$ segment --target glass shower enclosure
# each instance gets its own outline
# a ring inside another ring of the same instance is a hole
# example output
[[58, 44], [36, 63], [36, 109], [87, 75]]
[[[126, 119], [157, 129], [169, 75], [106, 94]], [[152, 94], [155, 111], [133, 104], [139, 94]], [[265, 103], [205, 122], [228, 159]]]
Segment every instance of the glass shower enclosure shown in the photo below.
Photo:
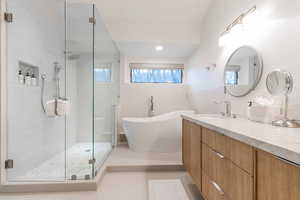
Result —
[[7, 103], [7, 161], [13, 162], [13, 168], [7, 168], [7, 181], [12, 182], [83, 180], [93, 179], [114, 146], [116, 130], [115, 126], [119, 92], [119, 53], [104, 24], [95, 5], [81, 3], [77, 1], [66, 0], [6, 0], [7, 13], [13, 13], [13, 21], [7, 24], [7, 85], [6, 89]]

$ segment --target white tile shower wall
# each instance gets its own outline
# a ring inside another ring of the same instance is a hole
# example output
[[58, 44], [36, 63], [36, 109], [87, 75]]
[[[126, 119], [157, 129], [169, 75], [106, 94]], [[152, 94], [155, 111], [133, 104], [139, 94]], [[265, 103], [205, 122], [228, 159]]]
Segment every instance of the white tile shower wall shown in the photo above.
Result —
[[81, 54], [77, 64], [77, 68], [78, 98], [78, 105], [79, 103], [78, 112], [79, 113], [78, 120], [78, 136], [77, 138], [78, 142], [92, 142], [93, 118], [93, 77], [92, 58], [93, 60], [92, 54]]
[[[96, 142], [110, 142], [112, 135], [114, 126], [113, 122], [114, 116], [113, 105], [117, 105], [119, 101], [119, 65], [118, 60], [110, 56], [97, 56], [95, 60], [95, 65], [103, 63], [112, 63], [112, 83], [95, 83], [94, 90], [94, 95], [95, 133], [95, 138]], [[77, 138], [78, 142], [92, 142], [92, 138], [93, 130], [92, 122], [93, 112], [92, 113], [93, 106], [92, 102], [93, 88], [92, 86], [93, 82], [92, 76], [93, 71], [92, 66], [92, 61], [90, 56], [85, 55], [80, 58], [77, 68], [78, 91], [79, 105], [78, 130], [78, 136]]]
[[[291, 118], [300, 119], [300, 72], [299, 67], [300, 63], [299, 56], [300, 37], [299, 39], [300, 27], [295, 25], [300, 23], [300, 1], [293, 0], [288, 2], [284, 0], [229, 0], [225, 1], [213, 0], [208, 13], [203, 22], [203, 27], [201, 37], [201, 44], [198, 50], [189, 60], [187, 76], [187, 81], [189, 89], [189, 99], [194, 108], [201, 112], [220, 112], [220, 106], [217, 107], [211, 102], [216, 99], [223, 99], [223, 73], [227, 58], [238, 47], [244, 45], [250, 45], [259, 51], [263, 59], [264, 65], [264, 69], [262, 78], [256, 90], [245, 97], [240, 98], [226, 97], [233, 102], [233, 112], [244, 115], [246, 110], [247, 101], [257, 96], [264, 96], [272, 98], [268, 93], [265, 86], [265, 82], [267, 74], [276, 68], [288, 70], [294, 76], [295, 84], [295, 88], [291, 96], [291, 105], [289, 110]], [[220, 33], [225, 30], [225, 27], [235, 19], [240, 14], [253, 6], [257, 5], [256, 15], [261, 15], [249, 29], [243, 40], [236, 40], [223, 47], [218, 47], [218, 41]], [[203, 68], [208, 63], [217, 63], [217, 68], [213, 71], [208, 71]], [[275, 98], [280, 103], [283, 98]]]
[[152, 63], [184, 63], [186, 59], [180, 58], [175, 58], [171, 59], [165, 58], [138, 58], [123, 56], [121, 56], [121, 73], [120, 100], [120, 114], [118, 122], [118, 127], [119, 132], [123, 132], [122, 123], [122, 118], [127, 117], [147, 117], [149, 105], [149, 100], [150, 96], [154, 96], [154, 104], [155, 114], [160, 114], [178, 110], [188, 109], [190, 107], [187, 100], [186, 89], [185, 84], [134, 84], [130, 83], [130, 76], [129, 63], [133, 62]]
[[[65, 146], [65, 129], [64, 118], [49, 118], [43, 113], [40, 101], [41, 93], [41, 87], [28, 87], [18, 84], [17, 78], [18, 68], [18, 62], [22, 61], [39, 67], [40, 74], [47, 74], [45, 94], [45, 99], [53, 98], [54, 91], [53, 74], [54, 70], [53, 63], [58, 62], [63, 65], [64, 63], [64, 23], [64, 2], [59, 0], [51, 1], [29, 0], [8, 0], [8, 11], [14, 12], [14, 22], [7, 25], [8, 31], [8, 67], [7, 65], [8, 72], [7, 76], [8, 84], [8, 158], [14, 160], [15, 168], [9, 171], [8, 177], [10, 181], [16, 177], [22, 175], [57, 153], [63, 151]], [[64, 69], [61, 74], [62, 83], [64, 83]], [[65, 166], [55, 166], [62, 169]], [[62, 84], [62, 91], [64, 91], [64, 84]]]
[[73, 145], [77, 142], [78, 130], [79, 105], [78, 86], [77, 64], [77, 60], [73, 60], [67, 59], [66, 62], [67, 69], [66, 78], [66, 82], [67, 86], [66, 95], [69, 101], [70, 105], [70, 111], [67, 116], [66, 121], [67, 144], [67, 148], [71, 147]]

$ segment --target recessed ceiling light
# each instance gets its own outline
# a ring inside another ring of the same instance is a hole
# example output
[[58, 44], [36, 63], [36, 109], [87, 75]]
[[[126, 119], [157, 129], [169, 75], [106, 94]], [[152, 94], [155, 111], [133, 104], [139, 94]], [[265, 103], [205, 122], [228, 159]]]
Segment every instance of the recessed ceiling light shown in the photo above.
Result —
[[163, 46], [159, 45], [158, 45], [155, 47], [156, 51], [161, 51], [165, 48]]

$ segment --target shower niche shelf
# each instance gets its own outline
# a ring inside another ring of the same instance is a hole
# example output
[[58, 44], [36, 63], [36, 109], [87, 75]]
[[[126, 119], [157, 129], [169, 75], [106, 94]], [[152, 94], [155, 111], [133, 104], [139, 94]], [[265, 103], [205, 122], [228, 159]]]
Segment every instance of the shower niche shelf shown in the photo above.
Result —
[[19, 64], [18, 71], [21, 71], [23, 76], [25, 77], [28, 72], [31, 75], [29, 76], [33, 75], [36, 79], [36, 85], [31, 87], [35, 87], [39, 86], [39, 81], [40, 83], [39, 78], [40, 80], [39, 75], [39, 67], [22, 61], [19, 61]]

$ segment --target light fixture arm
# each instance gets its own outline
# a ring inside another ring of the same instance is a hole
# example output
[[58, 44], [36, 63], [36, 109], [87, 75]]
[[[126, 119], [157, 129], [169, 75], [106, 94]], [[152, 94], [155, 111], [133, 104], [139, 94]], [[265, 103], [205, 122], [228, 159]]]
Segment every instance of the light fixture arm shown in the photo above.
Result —
[[254, 6], [250, 9], [244, 13], [243, 13], [239, 16], [230, 24], [226, 27], [225, 31], [222, 32], [221, 35], [222, 36], [227, 33], [235, 26], [238, 24], [242, 24], [243, 23], [243, 19], [246, 18], [244, 17], [252, 13], [257, 9], [256, 5]]

